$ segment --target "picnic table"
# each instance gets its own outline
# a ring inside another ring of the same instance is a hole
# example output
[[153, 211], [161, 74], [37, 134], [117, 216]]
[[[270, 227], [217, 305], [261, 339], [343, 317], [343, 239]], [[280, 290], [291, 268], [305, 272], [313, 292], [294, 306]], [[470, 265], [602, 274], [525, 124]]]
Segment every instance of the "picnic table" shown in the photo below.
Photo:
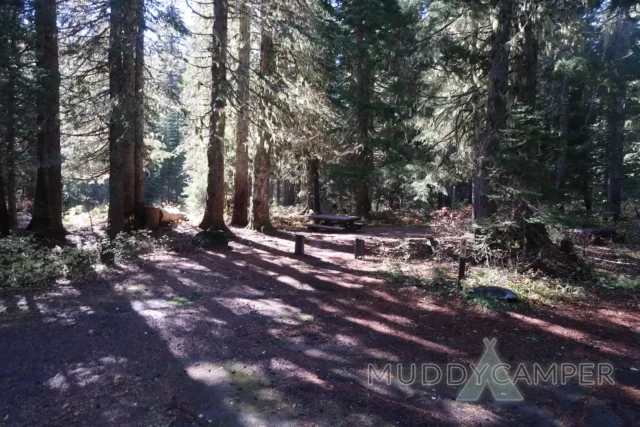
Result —
[[350, 216], [327, 214], [315, 214], [308, 217], [314, 223], [309, 223], [303, 224], [310, 230], [321, 230], [344, 231], [352, 230], [355, 231], [360, 229], [367, 224], [360, 222], [356, 222], [361, 219], [359, 216]]

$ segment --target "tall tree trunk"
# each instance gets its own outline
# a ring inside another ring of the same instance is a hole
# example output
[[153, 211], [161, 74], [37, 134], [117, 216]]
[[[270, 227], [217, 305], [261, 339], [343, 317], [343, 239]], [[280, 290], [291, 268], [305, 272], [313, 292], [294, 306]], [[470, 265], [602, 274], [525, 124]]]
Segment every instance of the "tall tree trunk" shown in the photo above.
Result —
[[482, 219], [491, 217], [496, 211], [495, 203], [489, 197], [492, 192], [489, 180], [489, 172], [493, 159], [499, 150], [501, 133], [506, 127], [509, 56], [508, 43], [510, 39], [512, 11], [513, 7], [512, 0], [494, 0], [495, 15], [493, 19], [493, 32], [491, 38], [491, 50], [486, 121], [483, 135], [479, 143], [479, 159], [476, 165], [473, 186], [473, 209], [474, 219]]
[[536, 5], [534, 0], [526, 0], [523, 5], [518, 17], [519, 28], [522, 35], [518, 48], [517, 86], [517, 102], [535, 108], [537, 89], [538, 51], [538, 42], [535, 31], [535, 23]]
[[36, 193], [33, 210], [33, 217], [27, 229], [53, 238], [62, 239], [66, 233], [62, 224], [62, 191], [60, 141], [60, 77], [58, 60], [57, 17], [56, 0], [36, 0], [34, 4], [36, 35], [36, 63], [39, 72], [38, 113], [37, 123], [39, 128], [37, 149], [38, 167], [37, 174]]
[[137, 19], [135, 11], [136, 7], [131, 10], [130, 1], [125, 1], [122, 17], [123, 27], [122, 26], [123, 47], [122, 58], [123, 80], [121, 99], [124, 109], [124, 134], [121, 145], [123, 166], [121, 171], [123, 183], [123, 211], [127, 228], [131, 225], [131, 219], [135, 214], [136, 180], [136, 173], [135, 169], [136, 155], [137, 96], [136, 91], [136, 61]]
[[10, 231], [10, 220], [5, 199], [4, 185], [3, 180], [2, 170], [3, 166], [1, 161], [0, 164], [0, 238], [8, 235]]
[[135, 48], [135, 102], [134, 113], [135, 117], [134, 124], [135, 128], [134, 161], [135, 180], [134, 187], [135, 192], [134, 197], [135, 222], [137, 227], [142, 227], [144, 223], [144, 157], [145, 153], [144, 140], [144, 112], [145, 108], [144, 101], [144, 87], [145, 83], [144, 74], [145, 61], [144, 54], [145, 38], [144, 33], [146, 28], [145, 19], [145, 0], [135, 0], [136, 39]]
[[[529, 0], [524, 3], [519, 15], [519, 26], [522, 33], [522, 38], [517, 57], [517, 78], [518, 84], [516, 101], [527, 107], [532, 111], [536, 111], [538, 56], [538, 44], [535, 32], [535, 2]], [[536, 202], [534, 196], [520, 194], [515, 199], [514, 218], [522, 230], [527, 249], [533, 249], [551, 243], [545, 224], [531, 221], [534, 214], [533, 206]], [[523, 154], [529, 158], [534, 158], [539, 155], [540, 149], [539, 141], [531, 138], [528, 142]], [[542, 176], [537, 169], [534, 173], [534, 183], [542, 182]]]
[[19, 15], [23, 7], [22, 1], [14, 3], [10, 11], [9, 51], [7, 76], [5, 92], [6, 98], [6, 120], [5, 129], [6, 149], [4, 158], [6, 166], [6, 186], [7, 192], [6, 196], [10, 228], [17, 226], [16, 171], [16, 167], [15, 163], [16, 155], [15, 151], [16, 133], [15, 125], [18, 120], [16, 112], [16, 87], [18, 83], [18, 68], [21, 61], [21, 56], [15, 31], [20, 26]]
[[312, 210], [316, 213], [321, 213], [319, 175], [319, 160], [315, 157], [307, 159], [307, 206], [310, 212]]
[[292, 182], [288, 180], [284, 180], [282, 184], [283, 188], [283, 197], [282, 204], [285, 206], [293, 206], [296, 204], [296, 200], [295, 186]]
[[226, 75], [227, 27], [227, 13], [228, 7], [227, 0], [214, 0], [213, 5], [214, 22], [213, 28], [212, 62], [211, 71], [212, 77], [211, 100], [211, 109], [209, 133], [209, 144], [207, 152], [208, 166], [208, 175], [207, 196], [204, 216], [199, 227], [205, 229], [228, 230], [224, 222], [225, 191], [224, 184], [224, 132], [226, 99], [225, 97]]
[[629, 17], [629, 7], [619, 7], [615, 12], [617, 16], [616, 26], [605, 60], [609, 65], [609, 83], [611, 88], [609, 94], [609, 109], [608, 113], [609, 141], [607, 164], [607, 193], [608, 211], [616, 219], [620, 216], [621, 211], [624, 153], [624, 129], [626, 118], [626, 111], [625, 106], [627, 81], [620, 71], [620, 63], [628, 54], [631, 44], [631, 34], [635, 25]]
[[[263, 109], [261, 118], [259, 143], [254, 158], [254, 165], [250, 228], [254, 230], [267, 231], [273, 229], [269, 214], [269, 180], [271, 164], [271, 151], [273, 144], [273, 138], [269, 128], [269, 123], [272, 105], [272, 97], [271, 90], [265, 85], [262, 95]], [[261, 39], [261, 48], [260, 71], [263, 78], [268, 79], [275, 73], [275, 56], [273, 38], [268, 16], [271, 8], [270, 0], [263, 0]]]
[[556, 178], [555, 187], [559, 197], [564, 185], [564, 181], [567, 167], [568, 145], [569, 125], [569, 77], [565, 76], [563, 79], [560, 92], [560, 105], [559, 118], [560, 122], [559, 137], [560, 145], [556, 168]]
[[608, 212], [616, 219], [620, 216], [621, 212], [622, 191], [624, 152], [624, 135], [625, 115], [624, 98], [626, 91], [622, 86], [618, 92], [610, 98], [610, 104], [609, 133], [609, 145], [607, 164], [608, 173], [607, 192]]
[[239, 42], [237, 80], [238, 90], [237, 94], [239, 106], [237, 115], [236, 134], [236, 160], [234, 184], [234, 206], [231, 224], [240, 227], [248, 226], [249, 191], [248, 168], [249, 163], [248, 152], [249, 118], [249, 108], [248, 104], [250, 92], [249, 93], [250, 77], [249, 72], [251, 48], [251, 9], [248, 5], [246, 0], [242, 0], [239, 6]]
[[354, 75], [356, 87], [356, 108], [357, 134], [360, 151], [357, 158], [358, 168], [356, 187], [356, 213], [366, 218], [371, 214], [371, 203], [369, 183], [374, 169], [373, 152], [370, 139], [371, 125], [373, 121], [370, 105], [373, 85], [372, 67], [366, 62], [369, 57], [368, 46], [365, 39], [364, 32], [365, 22], [358, 22], [355, 27], [357, 50], [356, 66]]
[[122, 63], [124, 45], [122, 36], [123, 28], [123, 0], [110, 0], [110, 37], [109, 58], [110, 102], [111, 106], [109, 130], [109, 150], [110, 154], [109, 165], [109, 199], [108, 222], [108, 233], [111, 240], [124, 230], [124, 201], [123, 192], [125, 191], [123, 177], [124, 160], [122, 146], [124, 142], [126, 125], [125, 120], [125, 106], [122, 98], [124, 74]]

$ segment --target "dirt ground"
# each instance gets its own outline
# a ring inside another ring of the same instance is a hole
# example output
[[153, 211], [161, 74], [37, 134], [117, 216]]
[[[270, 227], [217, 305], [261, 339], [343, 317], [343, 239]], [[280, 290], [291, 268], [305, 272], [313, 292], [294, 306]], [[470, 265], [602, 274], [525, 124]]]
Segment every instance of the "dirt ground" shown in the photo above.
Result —
[[[238, 238], [226, 252], [197, 251], [187, 244], [146, 258], [135, 266], [123, 267], [105, 279], [72, 284], [41, 292], [17, 292], [0, 295], [0, 425], [32, 426], [109, 425], [129, 426], [202, 425], [227, 426], [386, 426], [462, 425], [603, 426], [640, 425], [640, 324], [638, 299], [601, 296], [594, 302], [558, 306], [518, 307], [508, 311], [484, 312], [453, 298], [433, 300], [413, 287], [396, 287], [380, 278], [386, 263], [372, 255], [356, 261], [352, 253], [354, 235], [307, 234], [306, 256], [294, 257], [292, 231], [267, 236], [234, 228]], [[461, 387], [410, 385], [368, 381], [368, 365], [476, 363], [482, 354], [484, 337], [496, 338], [499, 355], [506, 363], [607, 362], [615, 366], [615, 385], [581, 386], [575, 383], [519, 387], [526, 400], [520, 403], [498, 403], [487, 393], [479, 404], [455, 401]], [[425, 236], [429, 228], [370, 228], [360, 233], [370, 247], [381, 240]], [[639, 262], [631, 256], [624, 263]]]

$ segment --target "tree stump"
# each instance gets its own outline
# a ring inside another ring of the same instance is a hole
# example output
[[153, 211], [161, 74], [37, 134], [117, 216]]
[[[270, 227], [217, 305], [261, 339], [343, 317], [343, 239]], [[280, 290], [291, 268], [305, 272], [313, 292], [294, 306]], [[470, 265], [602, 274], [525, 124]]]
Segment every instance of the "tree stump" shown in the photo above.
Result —
[[355, 258], [358, 259], [364, 259], [365, 253], [365, 243], [363, 239], [356, 239], [355, 242]]
[[295, 255], [304, 255], [304, 253], [305, 237], [302, 235], [295, 235]]
[[160, 227], [161, 215], [161, 209], [156, 207], [144, 207], [144, 216], [145, 228], [151, 230], [155, 230]]

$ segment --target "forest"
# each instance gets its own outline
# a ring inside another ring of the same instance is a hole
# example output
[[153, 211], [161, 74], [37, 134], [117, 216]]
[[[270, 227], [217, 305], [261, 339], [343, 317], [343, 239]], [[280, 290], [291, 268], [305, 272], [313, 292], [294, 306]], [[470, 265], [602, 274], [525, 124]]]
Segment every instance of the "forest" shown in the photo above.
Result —
[[[307, 425], [640, 425], [640, 316], [640, 2], [626, 0], [7, 0], [0, 0], [0, 360], [0, 425], [6, 425]], [[416, 363], [471, 365], [492, 390], [471, 402], [459, 393], [463, 384], [405, 382], [403, 370]], [[515, 363], [544, 365], [590, 363], [616, 374], [591, 386], [581, 367], [561, 381], [516, 382]], [[511, 364], [503, 372], [521, 399], [509, 400], [473, 364], [498, 341], [498, 355]], [[392, 364], [391, 380], [372, 380], [371, 371]]]

